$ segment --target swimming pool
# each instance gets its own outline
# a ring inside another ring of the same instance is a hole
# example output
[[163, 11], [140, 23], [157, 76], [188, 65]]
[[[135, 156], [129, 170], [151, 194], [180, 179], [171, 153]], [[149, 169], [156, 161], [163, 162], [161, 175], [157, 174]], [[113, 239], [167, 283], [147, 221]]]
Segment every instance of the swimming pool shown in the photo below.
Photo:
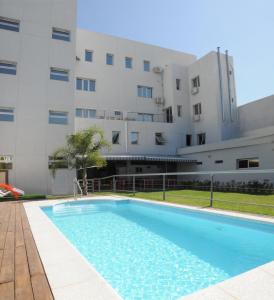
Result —
[[177, 299], [198, 290], [217, 283], [270, 261], [274, 259], [274, 224], [251, 221], [220, 215], [132, 200], [93, 200], [85, 201], [69, 202], [48, 207], [41, 208], [51, 220], [79, 251], [112, 286], [125, 300], [138, 299]]

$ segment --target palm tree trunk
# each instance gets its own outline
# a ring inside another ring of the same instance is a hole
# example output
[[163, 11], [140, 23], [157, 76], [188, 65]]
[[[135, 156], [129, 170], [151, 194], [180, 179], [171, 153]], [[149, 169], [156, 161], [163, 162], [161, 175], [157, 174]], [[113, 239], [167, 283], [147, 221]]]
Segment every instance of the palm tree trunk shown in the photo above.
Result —
[[88, 194], [88, 187], [87, 174], [87, 170], [84, 166], [83, 171], [83, 194], [86, 195]]

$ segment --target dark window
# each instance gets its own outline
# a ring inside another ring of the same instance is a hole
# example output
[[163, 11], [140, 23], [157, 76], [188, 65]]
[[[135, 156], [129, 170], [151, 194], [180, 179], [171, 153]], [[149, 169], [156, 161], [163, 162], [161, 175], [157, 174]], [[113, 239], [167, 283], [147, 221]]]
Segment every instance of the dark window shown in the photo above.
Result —
[[196, 115], [200, 115], [202, 112], [201, 107], [201, 103], [196, 103], [198, 104], [193, 105], [193, 114]]
[[259, 167], [259, 159], [257, 158], [251, 158], [249, 159], [238, 159], [237, 162], [237, 167], [238, 169], [255, 168]]
[[166, 142], [163, 136], [163, 133], [155, 133], [155, 144], [158, 145], [164, 145]]
[[181, 117], [182, 115], [182, 105], [177, 105], [177, 113], [178, 117]]
[[65, 41], [70, 41], [70, 31], [63, 29], [53, 28], [52, 31], [52, 38], [55, 39]]
[[176, 90], [181, 90], [181, 80], [180, 79], [176, 79]]
[[196, 77], [192, 79], [192, 87], [200, 87], [200, 81], [199, 76], [196, 76]]
[[19, 23], [19, 21], [7, 18], [0, 17], [0, 29], [3, 29], [11, 31], [19, 32], [20, 21]]
[[118, 144], [120, 143], [119, 139], [120, 141], [120, 132], [118, 131], [112, 131], [112, 144]]
[[186, 146], [191, 146], [192, 144], [192, 135], [188, 134], [186, 136]]
[[197, 134], [197, 143], [198, 145], [202, 145], [206, 143], [206, 134], [204, 133], [199, 133], [201, 134]]
[[215, 164], [222, 164], [223, 162], [223, 160], [217, 160], [216, 159]]
[[204, 163], [202, 162], [196, 162], [196, 165], [202, 165]]

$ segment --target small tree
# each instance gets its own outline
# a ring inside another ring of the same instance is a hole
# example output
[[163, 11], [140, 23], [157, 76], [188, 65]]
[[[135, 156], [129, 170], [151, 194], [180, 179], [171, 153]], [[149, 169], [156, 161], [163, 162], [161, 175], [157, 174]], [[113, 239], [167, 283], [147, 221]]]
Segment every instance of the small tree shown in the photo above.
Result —
[[106, 139], [105, 139], [103, 130], [95, 126], [92, 127], [67, 136], [66, 146], [60, 148], [55, 151], [52, 155], [53, 161], [54, 161], [51, 167], [52, 175], [55, 176], [56, 170], [60, 165], [60, 158], [67, 163], [69, 168], [74, 169], [82, 169], [83, 191], [85, 195], [88, 193], [87, 170], [88, 167], [96, 167], [100, 168], [106, 165], [106, 160], [101, 154], [101, 150], [104, 148], [110, 148], [110, 145]]

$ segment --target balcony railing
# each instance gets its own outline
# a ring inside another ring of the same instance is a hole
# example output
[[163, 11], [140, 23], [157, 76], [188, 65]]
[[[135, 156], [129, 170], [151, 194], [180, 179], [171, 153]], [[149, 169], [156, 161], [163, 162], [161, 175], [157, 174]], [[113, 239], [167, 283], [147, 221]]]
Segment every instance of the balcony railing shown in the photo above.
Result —
[[86, 118], [106, 119], [107, 120], [121, 120], [130, 121], [151, 122], [159, 122], [166, 123], [167, 121], [166, 114], [152, 114], [144, 113], [132, 112], [112, 111], [100, 110], [96, 110], [93, 114]]

